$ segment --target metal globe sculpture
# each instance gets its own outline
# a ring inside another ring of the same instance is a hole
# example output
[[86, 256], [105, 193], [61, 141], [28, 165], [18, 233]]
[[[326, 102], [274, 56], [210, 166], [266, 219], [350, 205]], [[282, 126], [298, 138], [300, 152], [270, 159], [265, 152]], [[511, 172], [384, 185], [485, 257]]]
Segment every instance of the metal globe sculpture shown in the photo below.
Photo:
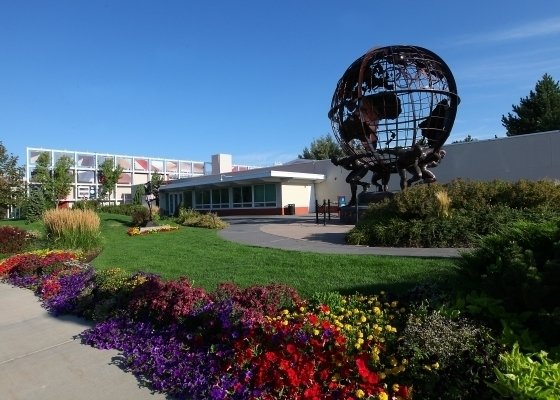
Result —
[[369, 171], [373, 171], [372, 183], [376, 185], [379, 191], [386, 191], [391, 174], [398, 173], [401, 179], [400, 185], [403, 190], [415, 182], [420, 181], [427, 183], [436, 181], [435, 175], [429, 170], [440, 162], [445, 153], [442, 148], [449, 136], [454, 122], [459, 101], [455, 80], [448, 66], [438, 55], [422, 47], [405, 45], [395, 45], [372, 49], [353, 62], [338, 81], [328, 116], [332, 123], [333, 131], [345, 155], [342, 159], [332, 159], [333, 164], [340, 165], [351, 171], [348, 181], [351, 185], [366, 184], [360, 181]]

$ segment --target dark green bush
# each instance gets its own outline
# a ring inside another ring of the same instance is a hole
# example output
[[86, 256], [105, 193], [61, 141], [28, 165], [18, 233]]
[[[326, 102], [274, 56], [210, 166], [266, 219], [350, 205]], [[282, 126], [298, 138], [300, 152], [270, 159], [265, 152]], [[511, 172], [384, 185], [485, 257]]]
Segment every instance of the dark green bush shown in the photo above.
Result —
[[90, 209], [88, 210], [98, 211], [100, 205], [98, 200], [82, 200], [75, 202], [73, 206], [74, 209], [85, 210]]
[[[347, 236], [347, 241], [352, 244], [375, 246], [440, 247], [475, 247], [480, 237], [496, 232], [500, 227], [520, 220], [541, 221], [560, 215], [560, 186], [550, 181], [520, 181], [514, 184], [502, 181], [478, 182], [458, 179], [446, 184], [418, 185], [399, 193], [381, 203], [371, 204], [361, 221]], [[448, 195], [449, 201], [448, 217], [443, 215], [436, 195], [440, 192]]]
[[118, 205], [107, 205], [99, 207], [98, 211], [106, 213], [116, 214], [123, 215], [132, 216], [136, 211], [144, 209], [148, 210], [145, 206], [138, 204], [120, 204]]
[[[560, 219], [548, 221], [534, 222], [520, 221], [508, 226], [503, 225], [499, 232], [484, 237], [476, 250], [463, 255], [458, 264], [466, 290], [475, 290], [480, 293], [477, 297], [484, 296], [498, 301], [503, 310], [503, 314], [514, 314], [524, 317], [519, 321], [504, 321], [509, 328], [515, 328], [519, 337], [524, 329], [534, 337], [541, 339], [547, 349], [560, 345], [560, 299], [558, 292], [560, 285]], [[467, 310], [489, 320], [497, 317], [492, 314], [497, 307], [473, 307], [473, 300], [465, 304]]]

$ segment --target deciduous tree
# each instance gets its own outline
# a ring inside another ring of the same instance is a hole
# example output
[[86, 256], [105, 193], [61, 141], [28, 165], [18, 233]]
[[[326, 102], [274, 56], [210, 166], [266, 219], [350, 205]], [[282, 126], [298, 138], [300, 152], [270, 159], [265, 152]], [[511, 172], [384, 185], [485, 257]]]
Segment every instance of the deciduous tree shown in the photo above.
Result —
[[40, 185], [45, 199], [48, 204], [58, 207], [61, 201], [65, 199], [71, 191], [73, 180], [73, 176], [70, 170], [73, 165], [73, 160], [66, 156], [62, 156], [55, 162], [54, 167], [51, 167], [50, 155], [45, 152], [40, 154], [37, 159], [35, 168], [32, 173], [32, 180]]
[[18, 166], [18, 157], [8, 153], [4, 145], [0, 141], [0, 217], [2, 217], [7, 209], [12, 206], [17, 206], [23, 197], [25, 188], [23, 183], [24, 169], [22, 166]]
[[101, 185], [100, 192], [100, 198], [103, 199], [107, 197], [110, 201], [111, 195], [115, 191], [115, 187], [119, 180], [120, 176], [124, 170], [120, 165], [114, 166], [113, 159], [107, 159], [100, 165], [98, 175], [98, 179]]

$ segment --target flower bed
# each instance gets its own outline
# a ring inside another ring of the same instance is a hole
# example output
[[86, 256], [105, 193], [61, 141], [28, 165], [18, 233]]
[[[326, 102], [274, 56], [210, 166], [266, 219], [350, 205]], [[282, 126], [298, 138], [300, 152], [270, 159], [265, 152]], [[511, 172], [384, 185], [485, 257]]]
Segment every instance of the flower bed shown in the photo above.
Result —
[[179, 229], [180, 228], [176, 226], [164, 225], [163, 226], [141, 227], [133, 227], [128, 229], [127, 232], [128, 235], [133, 236], [143, 235], [152, 233], [165, 232], [174, 231]]
[[395, 358], [394, 349], [402, 309], [378, 296], [362, 297], [353, 296], [342, 298], [342, 304], [333, 308], [316, 302], [303, 301], [292, 288], [277, 284], [244, 288], [231, 284], [223, 284], [212, 294], [195, 287], [185, 278], [173, 281], [165, 281], [154, 275], [141, 274], [126, 276], [115, 270], [98, 274], [88, 265], [77, 261], [77, 255], [69, 252], [42, 252], [13, 256], [0, 263], [0, 278], [19, 286], [30, 288], [41, 298], [45, 307], [55, 315], [69, 313], [88, 317], [101, 304], [105, 304], [105, 319], [82, 334], [83, 342], [99, 348], [117, 349], [122, 352], [130, 370], [150, 382], [154, 389], [182, 398], [337, 399], [369, 398], [386, 399], [397, 396], [403, 399], [409, 398], [408, 387], [399, 383], [399, 374], [405, 370], [406, 361]]

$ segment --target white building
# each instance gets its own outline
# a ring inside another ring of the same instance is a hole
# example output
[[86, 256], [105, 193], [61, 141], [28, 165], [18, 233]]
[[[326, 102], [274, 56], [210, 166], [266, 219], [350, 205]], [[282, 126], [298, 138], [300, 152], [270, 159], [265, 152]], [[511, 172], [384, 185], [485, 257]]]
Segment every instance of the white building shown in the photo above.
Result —
[[[171, 216], [180, 206], [215, 212], [221, 215], [265, 215], [306, 214], [316, 212], [316, 202], [320, 205], [327, 201], [336, 206], [341, 198], [350, 199], [350, 188], [346, 180], [349, 171], [326, 160], [295, 160], [289, 163], [262, 168], [234, 165], [230, 154], [213, 154], [211, 163], [204, 162], [47, 149], [27, 148], [27, 181], [33, 184], [31, 174], [38, 156], [43, 152], [48, 152], [53, 165], [63, 154], [75, 161], [71, 171], [74, 178], [71, 192], [66, 201], [71, 202], [95, 196], [99, 189], [97, 174], [99, 165], [109, 157], [124, 169], [112, 199], [119, 203], [131, 201], [132, 186], [149, 182], [153, 173], [162, 174], [167, 181], [160, 189], [160, 208]], [[560, 130], [541, 133], [445, 145], [446, 156], [439, 166], [433, 169], [438, 181], [444, 183], [457, 178], [486, 181], [499, 179], [508, 181], [550, 179], [560, 181]], [[388, 190], [395, 191], [400, 190], [398, 175], [392, 175]], [[371, 179], [371, 173], [362, 179], [368, 183]]]
[[[160, 187], [160, 208], [172, 215], [179, 206], [212, 211], [220, 215], [259, 215], [306, 214], [315, 212], [316, 200], [320, 206], [326, 200], [336, 205], [340, 198], [350, 199], [350, 189], [346, 180], [349, 170], [333, 165], [330, 160], [297, 160], [283, 165], [254, 169], [243, 172], [230, 172], [231, 155], [216, 155], [213, 160], [212, 175], [181, 179]], [[444, 147], [447, 153], [440, 165], [432, 170], [436, 175], [438, 182], [445, 183], [457, 178], [484, 181], [499, 180], [516, 181], [520, 179], [536, 180], [549, 179], [560, 181], [560, 131], [547, 132], [463, 143], [448, 144]], [[400, 190], [399, 177], [393, 174], [388, 189], [392, 191]], [[362, 180], [370, 182], [371, 173]]]

